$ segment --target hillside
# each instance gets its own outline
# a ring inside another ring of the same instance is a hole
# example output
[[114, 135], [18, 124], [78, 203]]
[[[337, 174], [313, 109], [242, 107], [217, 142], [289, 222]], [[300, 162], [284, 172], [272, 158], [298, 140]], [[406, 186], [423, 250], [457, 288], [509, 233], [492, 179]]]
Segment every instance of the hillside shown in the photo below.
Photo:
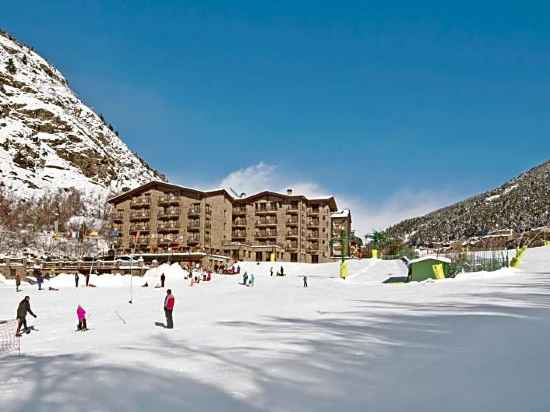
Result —
[[392, 236], [408, 240], [414, 244], [427, 244], [433, 242], [445, 242], [465, 239], [477, 236], [483, 236], [498, 230], [510, 229], [517, 233], [521, 233], [550, 224], [550, 160], [526, 172], [495, 189], [431, 213], [425, 216], [406, 220], [389, 228], [386, 232]]
[[30, 48], [17, 41], [9, 34], [0, 31], [0, 189], [23, 199], [36, 198], [48, 192], [74, 187], [84, 194], [106, 195], [139, 185], [151, 180], [164, 178], [124, 144], [111, 125], [82, 102], [69, 87], [68, 82], [59, 71]]

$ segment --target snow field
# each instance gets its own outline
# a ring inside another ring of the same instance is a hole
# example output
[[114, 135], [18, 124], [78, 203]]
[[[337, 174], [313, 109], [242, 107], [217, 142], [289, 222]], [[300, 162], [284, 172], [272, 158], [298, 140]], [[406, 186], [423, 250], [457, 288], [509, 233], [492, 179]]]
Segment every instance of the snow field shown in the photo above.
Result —
[[[547, 411], [550, 406], [547, 384], [550, 380], [550, 361], [546, 344], [550, 338], [550, 282], [544, 270], [550, 266], [550, 248], [528, 250], [521, 270], [464, 275], [457, 279], [386, 286], [380, 281], [404, 268], [400, 262], [367, 260], [351, 263], [349, 280], [338, 279], [338, 263], [319, 265], [283, 264], [288, 277], [269, 277], [269, 263], [241, 263], [241, 276], [214, 275], [214, 280], [191, 287], [176, 267], [166, 267], [168, 285], [175, 293], [174, 331], [155, 326], [155, 322], [163, 322], [162, 304], [165, 290], [139, 287], [144, 279], [134, 280], [134, 303], [130, 306], [128, 281], [114, 287], [116, 276], [96, 279], [98, 288], [74, 288], [72, 276], [58, 292], [39, 291], [27, 285], [22, 293], [16, 294], [10, 284], [0, 288], [0, 318], [13, 318], [18, 301], [27, 293], [39, 318], [29, 320], [40, 330], [22, 338], [23, 356], [7, 355], [0, 357], [0, 411], [140, 411], [161, 410], [218, 411], [418, 411]], [[80, 302], [88, 312], [89, 333], [76, 333], [76, 307]], [[244, 270], [256, 274], [256, 286], [250, 288], [239, 285]], [[310, 287], [302, 288], [302, 275], [307, 273]], [[151, 271], [145, 276], [154, 281], [160, 273]]]

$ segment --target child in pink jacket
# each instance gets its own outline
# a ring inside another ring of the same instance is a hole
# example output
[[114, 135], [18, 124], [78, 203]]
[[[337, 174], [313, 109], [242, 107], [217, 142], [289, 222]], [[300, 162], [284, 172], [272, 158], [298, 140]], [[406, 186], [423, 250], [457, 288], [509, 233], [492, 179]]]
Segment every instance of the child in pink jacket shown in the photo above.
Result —
[[80, 331], [85, 331], [87, 330], [86, 313], [86, 312], [82, 306], [78, 305], [77, 310], [78, 324], [77, 329]]

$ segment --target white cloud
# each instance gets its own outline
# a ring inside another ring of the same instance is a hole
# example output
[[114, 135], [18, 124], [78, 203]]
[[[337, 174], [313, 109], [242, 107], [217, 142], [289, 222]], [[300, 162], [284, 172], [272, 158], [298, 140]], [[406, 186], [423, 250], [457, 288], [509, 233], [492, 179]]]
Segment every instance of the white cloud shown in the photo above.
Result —
[[380, 230], [408, 218], [420, 216], [450, 204], [458, 200], [458, 196], [446, 192], [418, 191], [398, 191], [387, 199], [381, 202], [375, 203], [357, 197], [332, 192], [316, 182], [297, 180], [288, 173], [280, 170], [277, 166], [261, 162], [257, 164], [234, 171], [222, 179], [216, 187], [231, 188], [239, 193], [243, 192], [249, 195], [262, 191], [269, 190], [284, 193], [288, 188], [292, 188], [296, 194], [303, 194], [309, 197], [323, 197], [334, 195], [340, 208], [349, 208], [352, 212], [353, 226], [360, 236], [376, 229]]

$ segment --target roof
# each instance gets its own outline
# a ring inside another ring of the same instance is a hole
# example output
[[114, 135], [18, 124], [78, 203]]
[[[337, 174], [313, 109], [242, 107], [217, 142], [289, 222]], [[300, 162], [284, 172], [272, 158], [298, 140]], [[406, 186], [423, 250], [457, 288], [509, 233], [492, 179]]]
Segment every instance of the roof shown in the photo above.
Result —
[[450, 259], [445, 257], [431, 256], [426, 256], [419, 258], [409, 261], [409, 265], [412, 264], [428, 260], [433, 260], [440, 261], [446, 263], [451, 263], [451, 261]]
[[230, 195], [230, 193], [224, 189], [220, 189], [211, 191], [204, 191], [159, 181], [152, 181], [123, 193], [108, 199], [108, 203], [117, 203], [135, 195], [148, 190], [154, 187], [175, 191], [183, 191], [199, 199], [206, 197], [217, 195], [224, 195], [234, 203], [238, 204], [247, 203], [256, 199], [268, 196], [278, 197], [283, 199], [298, 200], [303, 200], [309, 203], [327, 203], [331, 209], [331, 211], [338, 211], [335, 198], [333, 196], [320, 199], [309, 199], [302, 195], [290, 195], [269, 191], [265, 191], [243, 198], [236, 198]]
[[350, 216], [351, 212], [349, 209], [344, 209], [332, 214], [331, 217], [334, 218], [346, 218]]

